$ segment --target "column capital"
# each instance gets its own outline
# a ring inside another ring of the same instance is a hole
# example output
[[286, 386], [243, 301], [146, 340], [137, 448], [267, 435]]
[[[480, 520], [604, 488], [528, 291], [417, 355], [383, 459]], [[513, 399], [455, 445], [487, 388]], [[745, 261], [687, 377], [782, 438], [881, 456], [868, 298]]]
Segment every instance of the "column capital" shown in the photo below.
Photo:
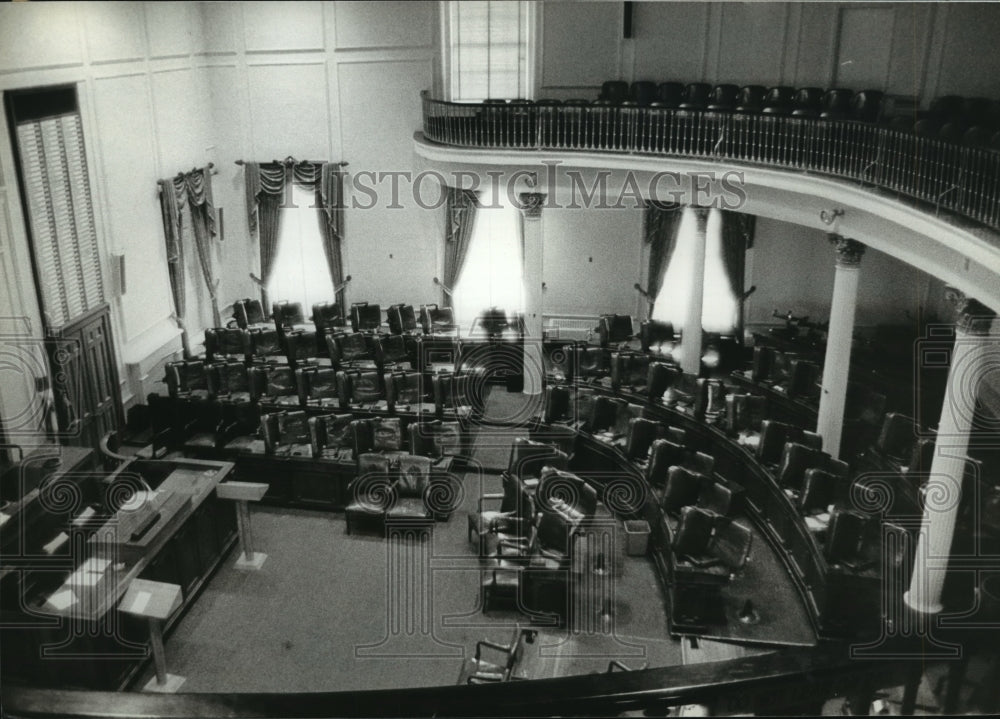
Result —
[[996, 317], [996, 313], [976, 300], [967, 296], [959, 290], [950, 286], [945, 286], [945, 298], [953, 307], [956, 313], [955, 322], [957, 329], [971, 335], [987, 335], [991, 332], [993, 321]]
[[855, 240], [847, 238], [837, 234], [830, 233], [828, 236], [829, 242], [834, 245], [837, 257], [836, 262], [838, 266], [849, 267], [856, 267], [860, 266], [861, 259], [865, 251], [865, 245]]
[[525, 219], [540, 219], [546, 196], [544, 193], [521, 193], [518, 195], [519, 201], [519, 209]]

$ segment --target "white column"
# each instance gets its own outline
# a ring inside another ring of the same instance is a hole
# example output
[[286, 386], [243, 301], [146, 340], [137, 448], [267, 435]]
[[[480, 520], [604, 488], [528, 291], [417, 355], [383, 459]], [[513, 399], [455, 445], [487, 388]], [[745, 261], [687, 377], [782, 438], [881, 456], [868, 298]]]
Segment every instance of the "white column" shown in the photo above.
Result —
[[523, 393], [533, 395], [542, 393], [544, 375], [542, 346], [543, 310], [543, 254], [544, 244], [542, 224], [542, 206], [546, 195], [539, 193], [523, 193], [519, 195], [521, 209], [523, 240], [523, 268], [525, 299], [524, 380]]
[[709, 208], [686, 208], [685, 212], [692, 211], [696, 222], [696, 229], [693, 240], [690, 295], [688, 299], [688, 306], [682, 330], [681, 358], [680, 365], [684, 373], [697, 375], [700, 371], [700, 363], [702, 352], [703, 328], [702, 322], [704, 285], [704, 271], [706, 248], [706, 231]]
[[990, 343], [997, 338], [989, 336], [995, 313], [977, 302], [949, 289], [949, 298], [956, 302], [960, 314], [956, 323], [956, 335], [931, 467], [924, 499], [924, 515], [918, 541], [909, 591], [903, 597], [910, 608], [925, 614], [935, 614], [943, 610], [941, 598], [959, 507], [969, 439], [978, 389], [987, 365], [985, 360]]
[[829, 237], [831, 243], [835, 245], [837, 257], [825, 357], [823, 367], [822, 385], [816, 431], [823, 437], [823, 449], [834, 457], [839, 457], [854, 329], [861, 256], [864, 252], [864, 244], [832, 233]]

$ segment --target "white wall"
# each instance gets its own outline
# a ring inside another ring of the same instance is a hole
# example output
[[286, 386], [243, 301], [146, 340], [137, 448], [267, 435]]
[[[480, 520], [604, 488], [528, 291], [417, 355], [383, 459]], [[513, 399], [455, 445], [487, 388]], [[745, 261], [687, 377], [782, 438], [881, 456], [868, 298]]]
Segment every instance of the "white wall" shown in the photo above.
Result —
[[[222, 289], [224, 304], [257, 293], [247, 274], [259, 274], [259, 246], [249, 238], [244, 207], [243, 172], [233, 161], [240, 159], [264, 162], [292, 155], [298, 159], [346, 161], [351, 174], [411, 171], [412, 165], [412, 134], [421, 124], [419, 91], [431, 88], [437, 13], [433, 2], [343, 3], [282, 2], [278, 3], [203, 3], [202, 18], [210, 54], [205, 61], [212, 101], [212, 134], [220, 171], [215, 186], [217, 203], [226, 208], [226, 239], [223, 250], [227, 271]], [[383, 191], [372, 209], [347, 207], [344, 249], [345, 272], [353, 278], [347, 290], [348, 302], [361, 300], [420, 303], [434, 300], [439, 295], [430, 279], [438, 273], [438, 233], [412, 200], [408, 185], [401, 184], [400, 208], [391, 207], [389, 178], [379, 182], [365, 174], [363, 181]], [[369, 197], [359, 195], [359, 204], [369, 205]]]
[[[133, 3], [27, 3], [0, 6], [0, 91], [74, 82], [79, 96], [102, 261], [118, 351], [119, 366], [126, 402], [142, 392], [154, 365], [178, 348], [177, 331], [169, 317], [172, 309], [156, 180], [206, 163], [208, 90], [198, 63], [203, 46], [199, 8], [195, 3], [155, 4]], [[9, 144], [5, 141], [0, 157], [0, 246], [8, 248], [0, 259], [0, 282], [19, 288], [5, 297], [1, 313], [28, 316], [32, 336], [41, 336], [40, 316], [30, 277], [30, 257]], [[125, 254], [126, 291], [122, 294], [112, 256]], [[200, 314], [198, 284], [192, 282], [188, 296], [195, 315]], [[4, 117], [0, 123], [5, 139], [8, 131]], [[4, 406], [4, 417], [15, 415]]]
[[994, 4], [894, 3], [754, 3], [634, 2], [632, 39], [623, 39], [622, 2], [549, 1], [543, 4], [543, 40], [540, 97], [593, 97], [604, 80], [615, 79], [749, 84], [867, 88], [918, 98], [925, 105], [936, 96], [951, 93], [996, 97], [1000, 92], [1000, 55], [994, 51], [995, 39], [1000, 33], [1000, 7]]

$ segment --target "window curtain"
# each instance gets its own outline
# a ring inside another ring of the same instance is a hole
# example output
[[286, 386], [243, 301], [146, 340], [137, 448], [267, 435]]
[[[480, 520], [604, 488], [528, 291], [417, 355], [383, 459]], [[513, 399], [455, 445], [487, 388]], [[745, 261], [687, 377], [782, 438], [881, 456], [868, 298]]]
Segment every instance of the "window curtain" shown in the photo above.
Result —
[[162, 218], [164, 229], [169, 280], [174, 304], [174, 315], [181, 329], [181, 339], [185, 358], [190, 356], [189, 338], [183, 323], [186, 305], [183, 244], [181, 240], [182, 220], [180, 212], [185, 200], [183, 192], [179, 200], [172, 180], [158, 180]]
[[[266, 290], [277, 253], [278, 239], [280, 235], [281, 209], [285, 204], [287, 183], [292, 182], [302, 187], [314, 189], [325, 253], [334, 289], [343, 283], [342, 245], [344, 236], [343, 163], [294, 162], [290, 159], [283, 163], [244, 163], [246, 200], [250, 233], [256, 233], [260, 244], [261, 292], [265, 309], [269, 305]], [[337, 301], [344, 307], [344, 291], [338, 292]]]
[[652, 316], [654, 301], [660, 291], [662, 279], [676, 247], [682, 216], [682, 205], [668, 204], [651, 201], [646, 204], [644, 223], [644, 242], [649, 247], [647, 284], [648, 304], [648, 317]]
[[479, 202], [476, 191], [448, 188], [446, 236], [445, 241], [444, 286], [448, 289], [443, 292], [443, 307], [452, 307], [450, 291], [454, 289], [468, 253]]
[[214, 325], [218, 327], [222, 326], [217, 294], [219, 280], [215, 278], [212, 263], [210, 239], [216, 235], [216, 213], [212, 199], [211, 182], [211, 173], [209, 168], [202, 168], [186, 174], [183, 179], [192, 217], [192, 226], [199, 263], [209, 293]]
[[743, 321], [743, 301], [746, 251], [753, 246], [755, 227], [755, 216], [731, 211], [721, 211], [721, 234], [722, 262], [733, 293], [738, 301], [737, 337], [742, 339]]

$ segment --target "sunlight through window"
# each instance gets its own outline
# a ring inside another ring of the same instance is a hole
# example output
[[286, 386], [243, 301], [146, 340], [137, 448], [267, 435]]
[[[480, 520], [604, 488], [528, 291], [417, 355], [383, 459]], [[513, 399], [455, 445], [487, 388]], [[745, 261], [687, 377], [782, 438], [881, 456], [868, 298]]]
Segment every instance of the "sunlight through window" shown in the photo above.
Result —
[[[737, 326], [738, 302], [731, 286], [723, 263], [722, 242], [722, 216], [720, 210], [712, 209], [709, 213], [706, 229], [706, 245], [702, 318], [703, 329], [707, 332], [725, 334], [731, 333]], [[683, 327], [690, 300], [692, 281], [692, 267], [696, 239], [697, 221], [693, 209], [685, 208], [678, 233], [677, 246], [666, 270], [654, 306], [652, 319], [672, 322], [675, 327]]]
[[509, 315], [524, 311], [523, 264], [518, 209], [509, 206], [478, 209], [467, 256], [454, 290], [453, 303], [457, 322], [464, 334], [469, 332], [475, 320], [487, 308], [498, 307]]
[[318, 211], [315, 207], [315, 193], [295, 185], [292, 192], [293, 207], [281, 208], [281, 223], [277, 254], [267, 288], [270, 301], [287, 300], [291, 302], [300, 302], [307, 316], [313, 304], [333, 300], [333, 287], [320, 231]]

